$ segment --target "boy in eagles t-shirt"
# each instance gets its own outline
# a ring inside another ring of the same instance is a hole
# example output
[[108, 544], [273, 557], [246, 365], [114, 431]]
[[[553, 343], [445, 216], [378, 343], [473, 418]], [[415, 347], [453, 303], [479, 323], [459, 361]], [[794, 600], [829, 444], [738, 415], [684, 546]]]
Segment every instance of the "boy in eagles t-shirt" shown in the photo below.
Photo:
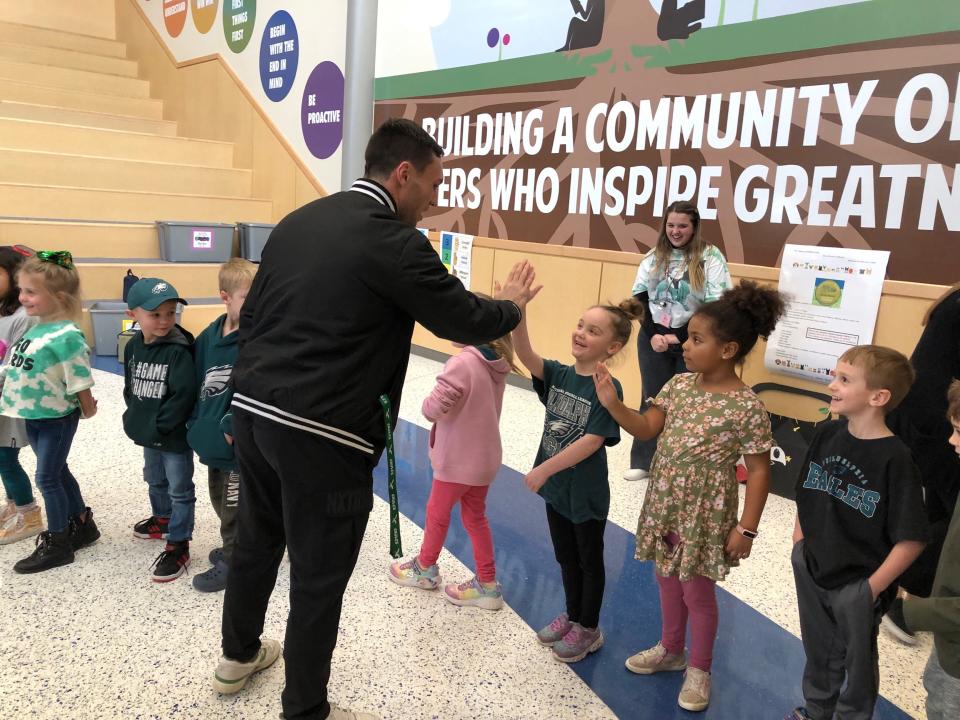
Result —
[[907, 358], [892, 349], [870, 345], [851, 348], [838, 361], [835, 378], [829, 386], [832, 411], [843, 418], [820, 424], [802, 465], [796, 488], [797, 513], [792, 556], [806, 664], [802, 684], [805, 705], [786, 716], [790, 720], [828, 720], [835, 717], [870, 720], [879, 693], [877, 635], [880, 621], [896, 593], [897, 579], [921, 552], [928, 534], [918, 473], [907, 446], [887, 428], [884, 416], [904, 398], [915, 376]]
[[241, 258], [234, 258], [220, 266], [219, 274], [219, 293], [227, 312], [215, 320], [198, 336], [195, 346], [195, 355], [198, 391], [194, 413], [187, 425], [187, 439], [202, 464], [207, 466], [210, 499], [220, 522], [221, 546], [210, 553], [211, 568], [193, 578], [193, 587], [202, 592], [218, 592], [225, 589], [229, 564], [235, 537], [239, 503], [240, 476], [232, 445], [232, 415], [230, 408], [233, 392], [230, 382], [233, 366], [238, 354], [239, 314], [253, 281], [257, 268], [252, 262]]
[[189, 545], [194, 527], [195, 491], [193, 480], [193, 453], [186, 440], [186, 422], [192, 412], [196, 396], [196, 381], [192, 348], [193, 336], [176, 324], [177, 303], [186, 303], [171, 284], [159, 278], [143, 278], [133, 285], [128, 294], [128, 316], [136, 320], [140, 329], [124, 348], [124, 398], [126, 406], [122, 421], [127, 436], [144, 449], [144, 480], [148, 483], [151, 515], [133, 526], [134, 536], [144, 539], [163, 539], [167, 541], [164, 549], [153, 563], [152, 581], [168, 582], [182, 575], [189, 564]]

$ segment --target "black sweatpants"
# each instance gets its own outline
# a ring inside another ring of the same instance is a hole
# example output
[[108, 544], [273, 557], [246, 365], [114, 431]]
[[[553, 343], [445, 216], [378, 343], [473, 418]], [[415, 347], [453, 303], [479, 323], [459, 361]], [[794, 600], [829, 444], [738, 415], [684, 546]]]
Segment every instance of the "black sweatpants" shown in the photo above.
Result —
[[802, 639], [806, 660], [802, 685], [806, 711], [813, 720], [831, 720], [836, 712], [837, 720], [871, 720], [878, 696], [879, 684], [877, 638], [880, 620], [886, 608], [881, 600], [874, 601], [867, 578], [863, 578], [834, 589], [824, 589], [815, 582], [806, 565], [802, 540], [795, 544], [791, 556], [796, 586]]
[[226, 470], [208, 467], [208, 489], [212, 505], [220, 522], [220, 532], [225, 560], [229, 563], [231, 557], [235, 540], [239, 501], [240, 474], [235, 470]]
[[575, 524], [546, 504], [547, 518], [556, 559], [560, 565], [566, 600], [566, 608], [569, 619], [591, 629], [598, 627], [605, 582], [605, 570], [603, 556], [603, 537], [606, 521], [591, 520]]
[[285, 686], [282, 695], [283, 714], [288, 719], [325, 719], [330, 711], [327, 690], [333, 652], [336, 645], [344, 591], [355, 566], [370, 512], [351, 504], [352, 514], [331, 514], [330, 488], [372, 488], [373, 458], [351, 448], [235, 408], [233, 424], [239, 471], [242, 477], [237, 535], [225, 594], [222, 627], [224, 656], [239, 661], [250, 661], [259, 650], [265, 615], [286, 544], [291, 564], [290, 607], [284, 644]]

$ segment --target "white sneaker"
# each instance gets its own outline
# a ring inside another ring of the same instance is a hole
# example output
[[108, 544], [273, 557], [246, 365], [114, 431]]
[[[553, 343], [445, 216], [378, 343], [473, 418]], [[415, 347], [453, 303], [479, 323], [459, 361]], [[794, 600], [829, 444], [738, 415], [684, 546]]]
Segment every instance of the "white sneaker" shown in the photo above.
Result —
[[636, 468], [638, 469], [630, 469], [625, 472], [623, 476], [624, 480], [629, 481], [635, 481], [646, 480], [649, 476], [649, 472], [646, 470]]
[[380, 720], [377, 716], [369, 713], [353, 711], [331, 704], [331, 710], [326, 720]]
[[232, 694], [240, 691], [250, 676], [270, 666], [278, 659], [281, 649], [280, 643], [275, 640], [265, 638], [261, 639], [261, 648], [255, 657], [248, 662], [235, 661], [222, 656], [217, 666], [212, 683], [214, 689], [221, 694]]

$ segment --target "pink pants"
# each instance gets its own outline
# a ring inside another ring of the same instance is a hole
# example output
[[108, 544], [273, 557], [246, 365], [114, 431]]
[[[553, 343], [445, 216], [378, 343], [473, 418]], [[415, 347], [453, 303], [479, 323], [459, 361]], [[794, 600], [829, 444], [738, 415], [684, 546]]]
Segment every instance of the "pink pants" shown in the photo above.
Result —
[[684, 650], [688, 614], [691, 628], [691, 644], [688, 664], [709, 673], [712, 661], [712, 653], [718, 625], [718, 612], [714, 580], [703, 576], [697, 576], [683, 583], [676, 577], [662, 577], [658, 574], [656, 578], [659, 586], [662, 618], [662, 644], [670, 654], [680, 654]]
[[477, 486], [448, 482], [435, 478], [427, 505], [424, 537], [419, 556], [420, 566], [425, 567], [435, 564], [446, 538], [452, 510], [459, 500], [461, 507], [461, 518], [472, 543], [477, 577], [481, 582], [494, 582], [496, 575], [492, 537], [485, 513], [485, 503], [490, 486]]

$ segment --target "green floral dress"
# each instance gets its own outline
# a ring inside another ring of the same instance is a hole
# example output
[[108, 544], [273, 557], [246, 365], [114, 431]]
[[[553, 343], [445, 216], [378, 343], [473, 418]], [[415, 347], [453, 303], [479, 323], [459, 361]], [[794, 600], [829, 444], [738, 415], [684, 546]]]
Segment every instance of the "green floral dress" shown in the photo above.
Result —
[[[735, 464], [741, 455], [769, 452], [772, 442], [769, 416], [756, 394], [748, 387], [724, 393], [709, 393], [698, 386], [699, 374], [688, 373], [674, 376], [651, 402], [666, 412], [666, 420], [650, 470], [650, 479], [638, 524], [635, 557], [639, 560], [654, 560], [657, 573], [662, 576], [678, 576], [682, 582], [700, 575], [716, 580], [723, 580], [730, 567], [740, 564], [725, 557], [724, 546], [729, 532], [738, 522], [738, 485], [735, 475]], [[679, 542], [670, 546], [664, 538], [672, 532], [679, 536]]]

